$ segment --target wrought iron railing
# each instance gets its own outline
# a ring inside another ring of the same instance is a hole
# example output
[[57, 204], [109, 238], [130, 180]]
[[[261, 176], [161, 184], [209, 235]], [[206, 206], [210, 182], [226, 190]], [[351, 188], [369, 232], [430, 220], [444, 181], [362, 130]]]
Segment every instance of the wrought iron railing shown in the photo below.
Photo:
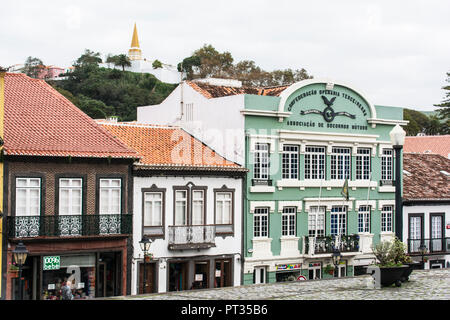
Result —
[[431, 253], [446, 252], [450, 252], [450, 238], [434, 238], [430, 239], [408, 239], [407, 242], [408, 249], [408, 253], [421, 253], [421, 244], [425, 245], [426, 249], [425, 254]]
[[194, 225], [192, 226], [169, 226], [169, 234], [168, 243], [170, 249], [174, 249], [193, 246], [210, 247], [215, 245], [215, 225]]
[[7, 220], [8, 236], [12, 238], [40, 237], [45, 236], [56, 236], [60, 237], [69, 236], [82, 236], [103, 235], [128, 234], [132, 233], [132, 214], [84, 214], [82, 215], [53, 215], [31, 216], [9, 216]]
[[315, 254], [332, 253], [336, 247], [341, 252], [355, 252], [359, 251], [359, 235], [345, 235], [335, 236], [329, 235], [331, 236], [315, 237], [305, 236], [305, 254]]

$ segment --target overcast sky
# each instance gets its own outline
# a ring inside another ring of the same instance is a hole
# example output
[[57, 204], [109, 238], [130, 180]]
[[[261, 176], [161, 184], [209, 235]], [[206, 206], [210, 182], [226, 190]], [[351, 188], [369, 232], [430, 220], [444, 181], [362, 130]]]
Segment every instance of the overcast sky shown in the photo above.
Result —
[[304, 68], [316, 78], [328, 78], [348, 83], [363, 93], [375, 105], [396, 106], [427, 111], [434, 109], [433, 105], [441, 102], [445, 97], [446, 72], [450, 72], [450, 0], [398, 1], [325, 0], [317, 1], [212, 0], [116, 1], [72, 1], [16, 0], [1, 2], [0, 37], [0, 66], [8, 66], [24, 62], [28, 56], [39, 57], [46, 65], [70, 66], [87, 48], [105, 55], [126, 53], [130, 45], [133, 27], [136, 21], [143, 55], [148, 59], [158, 59], [163, 62], [175, 65], [205, 44], [211, 44], [220, 52], [229, 51], [236, 62], [243, 60], [252, 60], [264, 70]]

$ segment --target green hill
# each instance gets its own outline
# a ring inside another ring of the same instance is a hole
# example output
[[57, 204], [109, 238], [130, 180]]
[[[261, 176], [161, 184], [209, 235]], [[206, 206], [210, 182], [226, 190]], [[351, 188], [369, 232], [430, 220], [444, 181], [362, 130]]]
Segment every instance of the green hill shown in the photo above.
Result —
[[178, 85], [163, 83], [151, 74], [136, 73], [114, 69], [100, 68], [94, 64], [78, 65], [73, 72], [66, 74], [67, 80], [49, 81], [52, 86], [92, 118], [96, 119], [105, 118], [111, 116], [117, 116], [120, 121], [131, 121], [136, 120], [136, 107], [147, 105], [158, 104], [164, 100], [173, 90]]

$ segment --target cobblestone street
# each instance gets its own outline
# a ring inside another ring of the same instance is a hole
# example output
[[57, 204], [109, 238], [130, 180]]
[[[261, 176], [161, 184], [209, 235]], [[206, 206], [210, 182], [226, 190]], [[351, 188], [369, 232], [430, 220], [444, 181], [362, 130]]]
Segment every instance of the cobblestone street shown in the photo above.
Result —
[[401, 287], [389, 287], [378, 289], [374, 288], [372, 276], [367, 275], [347, 278], [320, 280], [277, 283], [258, 285], [251, 285], [203, 290], [196, 290], [158, 294], [115, 297], [107, 299], [157, 300], [450, 300], [450, 269], [433, 269], [431, 270], [414, 270], [408, 282], [404, 282]]

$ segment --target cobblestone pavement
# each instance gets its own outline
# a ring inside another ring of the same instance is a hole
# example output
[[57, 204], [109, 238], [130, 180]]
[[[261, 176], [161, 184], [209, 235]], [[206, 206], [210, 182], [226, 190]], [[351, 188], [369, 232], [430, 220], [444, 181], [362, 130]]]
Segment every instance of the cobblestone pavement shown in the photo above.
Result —
[[250, 285], [213, 289], [195, 290], [157, 294], [115, 297], [109, 299], [156, 300], [277, 300], [401, 300], [450, 300], [450, 269], [434, 269], [432, 270], [414, 270], [408, 281], [403, 283], [401, 287], [384, 287], [380, 289], [374, 289], [372, 276], [366, 275], [347, 278], [305, 281], [276, 283], [256, 285]]

